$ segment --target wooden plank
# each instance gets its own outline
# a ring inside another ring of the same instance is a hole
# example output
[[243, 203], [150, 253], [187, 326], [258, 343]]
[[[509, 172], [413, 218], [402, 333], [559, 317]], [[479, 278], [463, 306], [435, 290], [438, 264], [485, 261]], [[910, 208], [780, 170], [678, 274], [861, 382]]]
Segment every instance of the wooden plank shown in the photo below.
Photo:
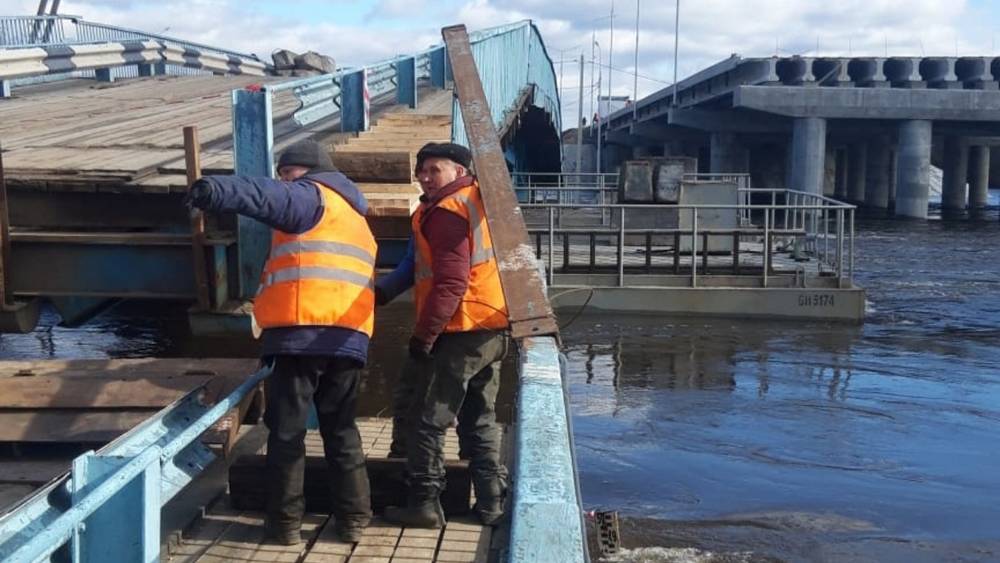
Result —
[[285, 546], [266, 541], [263, 514], [241, 514], [232, 519], [232, 522], [217, 540], [199, 557], [194, 560], [200, 563], [228, 563], [233, 561], [252, 562], [285, 562], [294, 563], [302, 557], [309, 542], [313, 539], [327, 519], [326, 517], [308, 513], [303, 519], [302, 528], [303, 543], [293, 546]]
[[83, 376], [107, 375], [120, 378], [180, 375], [231, 375], [244, 376], [254, 373], [260, 360], [247, 358], [136, 358], [132, 359], [71, 360], [14, 360], [0, 361], [0, 377], [37, 375]]
[[414, 182], [408, 183], [372, 183], [362, 182], [357, 184], [359, 188], [367, 198], [370, 194], [398, 194], [413, 195], [417, 196], [421, 195], [422, 191], [418, 183]]
[[340, 541], [337, 537], [333, 520], [331, 517], [322, 528], [317, 536], [316, 540], [309, 550], [302, 563], [344, 563], [348, 561], [354, 549], [354, 545]]
[[37, 460], [7, 459], [0, 460], [0, 483], [9, 484], [18, 484], [41, 485], [46, 483], [68, 471], [72, 461], [71, 457], [64, 459], [41, 459]]
[[90, 443], [104, 443], [110, 441], [139, 424], [159, 409], [152, 409], [126, 411], [90, 410], [53, 410], [37, 411], [0, 411], [0, 442]]
[[84, 408], [161, 408], [172, 403], [192, 390], [208, 382], [214, 376], [168, 376], [145, 379], [96, 377], [90, 376], [74, 377], [42, 376], [38, 377], [19, 377], [5, 378], [0, 383], [0, 409], [61, 409]]
[[414, 165], [414, 156], [407, 151], [382, 152], [365, 150], [361, 151], [348, 151], [338, 147], [331, 154], [334, 164], [338, 170], [354, 181], [363, 183], [374, 182], [399, 183], [411, 183]]
[[0, 515], [34, 491], [36, 487], [32, 485], [20, 484], [0, 484]]

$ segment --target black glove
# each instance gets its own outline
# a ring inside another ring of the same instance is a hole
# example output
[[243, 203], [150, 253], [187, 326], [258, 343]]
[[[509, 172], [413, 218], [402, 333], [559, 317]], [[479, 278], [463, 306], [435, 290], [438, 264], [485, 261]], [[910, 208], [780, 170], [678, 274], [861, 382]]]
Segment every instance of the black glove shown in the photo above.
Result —
[[379, 307], [385, 305], [390, 301], [382, 288], [376, 285], [374, 289], [375, 299], [375, 306]]
[[183, 203], [189, 209], [195, 208], [204, 209], [211, 205], [213, 193], [213, 186], [211, 182], [203, 178], [196, 181], [190, 186], [188, 191], [184, 198]]
[[422, 341], [415, 336], [411, 336], [408, 346], [409, 351], [409, 355], [413, 360], [426, 361], [432, 359], [431, 350], [431, 346]]

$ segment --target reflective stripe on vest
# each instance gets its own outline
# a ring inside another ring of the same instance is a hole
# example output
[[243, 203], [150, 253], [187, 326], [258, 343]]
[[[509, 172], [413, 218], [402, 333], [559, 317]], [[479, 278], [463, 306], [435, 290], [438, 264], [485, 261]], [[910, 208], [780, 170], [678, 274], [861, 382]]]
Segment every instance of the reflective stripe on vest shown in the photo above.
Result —
[[323, 207], [319, 222], [310, 230], [298, 234], [273, 231], [270, 252], [261, 277], [257, 296], [254, 301], [254, 316], [262, 328], [306, 326], [327, 326], [347, 328], [371, 336], [374, 326], [374, 268], [376, 260], [377, 245], [365, 218], [339, 193], [317, 184]]
[[[462, 202], [467, 210], [469, 215], [468, 220], [472, 234], [472, 246], [470, 256], [470, 266], [475, 266], [489, 261], [494, 256], [492, 247], [487, 248], [484, 243], [484, 237], [482, 231], [482, 223], [478, 208], [472, 200], [466, 194], [455, 194], [446, 198]], [[418, 282], [433, 277], [430, 264], [425, 264], [420, 260], [415, 260], [414, 282]]]

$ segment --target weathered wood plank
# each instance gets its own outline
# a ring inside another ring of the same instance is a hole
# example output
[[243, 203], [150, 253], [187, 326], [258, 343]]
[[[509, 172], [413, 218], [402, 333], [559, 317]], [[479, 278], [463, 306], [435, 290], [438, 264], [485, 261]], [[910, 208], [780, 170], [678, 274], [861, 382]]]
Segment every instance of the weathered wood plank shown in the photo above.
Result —
[[102, 443], [110, 441], [139, 424], [159, 409], [151, 409], [126, 411], [70, 410], [59, 410], [54, 409], [42, 411], [0, 411], [0, 442], [90, 443]]
[[68, 459], [52, 459], [34, 460], [6, 459], [0, 460], [0, 483], [15, 484], [41, 485], [68, 471], [72, 460]]
[[14, 377], [0, 380], [0, 409], [61, 409], [84, 408], [163, 408], [192, 390], [208, 382], [213, 376], [181, 376], [158, 377], [147, 379], [95, 377], [91, 376], [73, 377], [44, 376], [38, 377]]
[[337, 147], [331, 154], [335, 167], [355, 182], [411, 183], [414, 163], [414, 156], [406, 151], [382, 152], [365, 150], [361, 151], [353, 151], [342, 145]]

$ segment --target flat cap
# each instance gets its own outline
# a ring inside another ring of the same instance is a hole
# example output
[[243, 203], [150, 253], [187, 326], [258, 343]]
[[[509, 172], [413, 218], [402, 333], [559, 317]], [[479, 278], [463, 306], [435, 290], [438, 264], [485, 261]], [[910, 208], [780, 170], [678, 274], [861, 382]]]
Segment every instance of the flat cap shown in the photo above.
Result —
[[471, 169], [472, 157], [471, 151], [467, 148], [461, 145], [453, 143], [428, 143], [421, 148], [416, 157], [416, 169], [420, 169], [424, 160], [428, 158], [444, 158], [452, 161], [468, 169]]

